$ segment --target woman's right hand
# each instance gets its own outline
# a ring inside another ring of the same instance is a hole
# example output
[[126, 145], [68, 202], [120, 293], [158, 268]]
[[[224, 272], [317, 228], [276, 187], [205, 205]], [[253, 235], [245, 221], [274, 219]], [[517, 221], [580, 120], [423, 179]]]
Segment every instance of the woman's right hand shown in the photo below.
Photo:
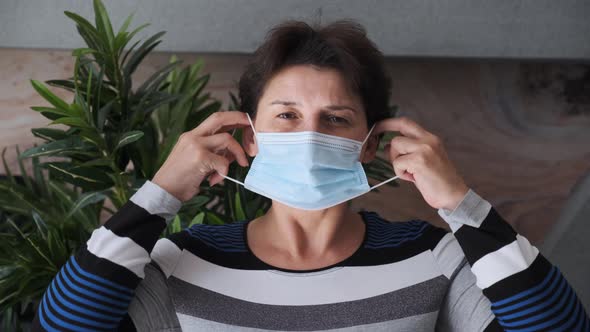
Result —
[[183, 202], [187, 201], [196, 195], [203, 180], [207, 177], [211, 187], [224, 179], [220, 174], [227, 175], [230, 163], [236, 159], [241, 166], [248, 166], [248, 161], [242, 147], [227, 131], [236, 128], [250, 126], [246, 113], [238, 111], [215, 112], [206, 119], [197, 127], [180, 135], [178, 140], [165, 162], [151, 181], [158, 185]]

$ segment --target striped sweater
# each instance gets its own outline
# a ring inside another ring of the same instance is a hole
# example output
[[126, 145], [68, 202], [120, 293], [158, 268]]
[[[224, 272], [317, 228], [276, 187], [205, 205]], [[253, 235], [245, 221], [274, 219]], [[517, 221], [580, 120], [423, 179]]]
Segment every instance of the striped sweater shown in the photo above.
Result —
[[197, 224], [160, 240], [160, 234], [181, 207], [181, 202], [157, 185], [148, 180], [115, 215], [93, 232], [86, 244], [77, 251], [61, 269], [42, 296], [33, 325], [34, 330], [45, 331], [135, 330], [140, 331], [319, 331], [323, 330], [346, 331], [590, 331], [590, 320], [580, 301], [557, 267], [553, 266], [526, 238], [516, 233], [489, 203], [470, 189], [455, 210], [438, 209], [438, 213], [450, 226], [450, 232], [421, 220], [389, 222], [374, 212], [359, 211], [366, 226], [363, 242], [353, 254], [337, 264], [313, 270], [290, 270], [269, 265], [255, 256], [248, 245], [247, 235], [248, 219], [224, 225]]

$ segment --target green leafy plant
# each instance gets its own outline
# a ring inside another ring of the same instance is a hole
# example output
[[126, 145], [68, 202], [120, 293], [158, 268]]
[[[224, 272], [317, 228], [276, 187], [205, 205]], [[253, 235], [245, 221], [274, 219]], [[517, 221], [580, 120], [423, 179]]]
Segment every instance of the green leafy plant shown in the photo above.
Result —
[[[162, 31], [143, 40], [133, 40], [147, 24], [129, 31], [132, 16], [128, 17], [119, 30], [115, 33], [102, 2], [94, 0], [95, 20], [94, 25], [76, 13], [64, 12], [72, 20], [87, 46], [72, 51], [75, 61], [73, 76], [65, 80], [31, 81], [32, 86], [50, 105], [31, 107], [51, 121], [50, 127], [32, 129], [32, 133], [45, 142], [21, 153], [17, 148], [20, 176], [12, 176], [5, 160], [6, 148], [1, 152], [6, 176], [0, 180], [0, 231], [2, 254], [0, 261], [0, 311], [2, 315], [1, 330], [21, 330], [21, 321], [29, 321], [41, 295], [66, 259], [77, 250], [108, 215], [115, 213], [146, 180], [152, 178], [165, 159], [181, 133], [197, 125], [210, 114], [219, 110], [222, 104], [204, 91], [210, 76], [202, 74], [202, 61], [185, 67], [175, 58], [135, 88], [133, 75], [144, 59], [161, 41]], [[169, 230], [184, 227], [191, 222], [218, 222], [221, 215], [206, 210], [199, 218], [194, 218], [214, 196], [200, 195], [185, 203], [181, 212]], [[64, 100], [52, 92], [51, 88], [60, 88], [71, 92], [72, 100]], [[31, 163], [32, 175], [27, 174], [25, 164], [28, 159]], [[61, 125], [67, 129], [57, 129], [51, 125]]]
[[[32, 129], [32, 134], [44, 142], [22, 152], [16, 147], [20, 176], [11, 174], [5, 158], [6, 148], [2, 152], [2, 161], [6, 176], [0, 179], [0, 261], [0, 293], [1, 331], [25, 330], [43, 293], [60, 268], [87, 240], [100, 223], [118, 210], [145, 181], [152, 178], [164, 162], [181, 134], [196, 127], [210, 115], [221, 110], [221, 103], [205, 91], [211, 75], [202, 73], [203, 65], [201, 59], [185, 67], [173, 56], [168, 64], [155, 72], [138, 86], [134, 87], [133, 75], [144, 60], [159, 44], [165, 32], [159, 32], [143, 40], [135, 40], [147, 23], [131, 30], [132, 14], [115, 33], [102, 1], [94, 0], [94, 24], [77, 14], [66, 11], [65, 15], [72, 20], [86, 45], [71, 52], [75, 62], [72, 78], [40, 82], [32, 79], [31, 85], [50, 105], [31, 107], [51, 121], [48, 127]], [[199, 195], [184, 203], [180, 211], [161, 236], [169, 235], [195, 223], [219, 224], [253, 218], [266, 212], [270, 205], [269, 199], [255, 194], [232, 182], [227, 181], [213, 187], [203, 182]], [[365, 168], [369, 177], [380, 181], [392, 176], [391, 165], [380, 157]], [[229, 167], [229, 176], [243, 180], [249, 170], [233, 164]], [[55, 88], [70, 91], [71, 99], [66, 101], [51, 91]], [[235, 110], [240, 103], [231, 92], [228, 110]], [[232, 135], [240, 142], [242, 130], [235, 130]], [[31, 173], [26, 172], [26, 162], [30, 162]]]

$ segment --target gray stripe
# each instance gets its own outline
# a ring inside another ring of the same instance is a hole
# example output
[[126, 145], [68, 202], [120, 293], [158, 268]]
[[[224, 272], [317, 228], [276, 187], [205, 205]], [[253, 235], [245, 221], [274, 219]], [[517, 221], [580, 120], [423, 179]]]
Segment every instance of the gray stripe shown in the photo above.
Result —
[[440, 276], [409, 287], [384, 294], [359, 300], [328, 304], [314, 305], [270, 305], [241, 300], [202, 288], [172, 276], [168, 280], [169, 290], [174, 303], [176, 312], [209, 320], [232, 325], [275, 330], [296, 330], [303, 331], [342, 328], [388, 321], [438, 311], [450, 282], [446, 277]]
[[[400, 332], [430, 332], [435, 330], [438, 312], [433, 312], [424, 314], [408, 317], [395, 320], [357, 326], [328, 330], [331, 332], [354, 332], [358, 331], [387, 332], [393, 331]], [[221, 332], [231, 331], [234, 332], [266, 332], [275, 330], [262, 329], [229, 325], [215, 322], [194, 317], [181, 315], [179, 318], [182, 326], [185, 331], [198, 331]]]

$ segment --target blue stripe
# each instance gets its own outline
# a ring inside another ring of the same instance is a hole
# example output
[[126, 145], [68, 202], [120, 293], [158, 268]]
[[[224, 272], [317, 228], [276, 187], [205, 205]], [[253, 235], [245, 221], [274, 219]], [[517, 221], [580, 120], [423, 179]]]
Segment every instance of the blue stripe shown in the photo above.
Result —
[[234, 234], [238, 234], [242, 232], [244, 222], [239, 222], [241, 223], [235, 223], [220, 225], [216, 225], [196, 224], [186, 229], [190, 229], [195, 230], [204, 229], [209, 232], [210, 231], [217, 231], [225, 233]]
[[558, 296], [561, 296], [559, 302], [550, 309], [546, 311], [526, 319], [521, 320], [514, 322], [509, 323], [504, 320], [506, 320], [505, 316], [498, 320], [504, 325], [510, 327], [515, 327], [519, 325], [524, 325], [534, 323], [550, 316], [563, 307], [567, 299], [571, 298], [575, 300], [575, 296], [571, 296], [573, 292], [571, 288], [570, 289], [562, 278], [560, 290], [561, 291], [565, 286], [566, 290], [562, 297], [560, 292], [556, 292], [552, 294], [550, 301], [544, 303], [545, 306], [550, 305], [556, 300]]
[[423, 235], [422, 230], [428, 226], [426, 224], [420, 231], [412, 233], [404, 234], [406, 236], [402, 238], [398, 237], [391, 238], [387, 241], [373, 241], [369, 238], [368, 243], [364, 247], [372, 249], [377, 249], [385, 247], [395, 247], [400, 245], [405, 242], [415, 240]]
[[369, 217], [366, 220], [377, 227], [389, 228], [390, 227], [413, 227], [421, 225], [428, 222], [415, 220], [410, 221], [398, 222], [391, 222], [381, 218], [377, 218]]
[[523, 301], [500, 309], [491, 309], [496, 313], [500, 314], [517, 309], [530, 304], [548, 296], [548, 294], [552, 293], [558, 286], [561, 282], [560, 274], [556, 274], [553, 279], [551, 286], [549, 288], [545, 288], [541, 293], [529, 298], [529, 299]]
[[405, 242], [415, 240], [423, 235], [421, 234], [419, 234], [412, 238], [408, 238], [405, 240], [398, 243], [392, 244], [385, 244], [380, 246], [368, 245], [370, 244], [365, 245], [366, 248], [373, 249], [378, 249], [386, 247], [395, 247], [400, 245]]
[[544, 280], [536, 286], [505, 299], [498, 301], [493, 302], [492, 307], [502, 306], [503, 305], [510, 302], [515, 301], [519, 299], [534, 293], [541, 289], [544, 289], [549, 281], [551, 280], [556, 271], [556, 267], [552, 266], [550, 273], [546, 276]]
[[117, 310], [92, 301], [90, 301], [74, 294], [62, 284], [59, 272], [54, 280], [57, 282], [57, 288], [61, 290], [66, 296], [81, 303], [90, 307], [95, 307], [103, 310], [109, 312], [120, 315], [124, 315], [128, 310]]
[[420, 226], [415, 226], [407, 228], [395, 227], [382, 228], [382, 229], [371, 228], [372, 232], [368, 233], [373, 237], [377, 239], [381, 239], [388, 238], [395, 234], [414, 233], [423, 229], [428, 225], [422, 225]]
[[91, 288], [119, 298], [125, 301], [130, 301], [132, 298], [132, 296], [128, 294], [114, 291], [87, 281], [87, 280], [83, 279], [76, 274], [72, 269], [70, 265], [70, 261], [68, 261], [65, 266], [66, 270], [73, 278], [73, 279], [87, 287]]
[[39, 304], [38, 309], [38, 313], [40, 322], [44, 329], [45, 328], [47, 331], [52, 332], [59, 332], [59, 330], [58, 330], [53, 327], [45, 320], [45, 316], [44, 313], [45, 309], [43, 303], [43, 301], [42, 300]]
[[374, 224], [384, 226], [392, 225], [403, 226], [413, 226], [415, 225], [424, 223], [425, 221], [414, 220], [406, 221], [402, 221], [392, 222], [387, 220], [380, 217], [379, 217], [368, 216], [364, 219], [371, 222]]
[[233, 235], [225, 234], [213, 231], [199, 230], [190, 230], [188, 231], [192, 234], [198, 235], [202, 234], [214, 238], [224, 239], [232, 241], [241, 241], [243, 238], [243, 233], [239, 235]]
[[46, 294], [49, 301], [50, 308], [53, 308], [58, 313], [62, 316], [71, 320], [99, 328], [108, 328], [108, 329], [117, 327], [118, 324], [108, 324], [95, 321], [91, 320], [78, 316], [77, 316], [62, 309], [58, 303], [55, 303], [51, 292], [47, 292]]
[[243, 223], [240, 228], [236, 227], [233, 229], [226, 228], [223, 226], [214, 226], [197, 224], [185, 229], [194, 232], [205, 232], [209, 234], [214, 233], [222, 235], [232, 236], [237, 237], [243, 234]]
[[237, 241], [229, 239], [222, 239], [213, 237], [209, 234], [202, 232], [196, 233], [191, 232], [193, 231], [188, 230], [189, 235], [196, 238], [200, 239], [208, 245], [222, 251], [235, 252], [245, 252], [246, 248], [243, 242], [243, 238], [240, 239], [240, 241]]
[[217, 242], [221, 241], [222, 243], [225, 242], [232, 244], [241, 243], [243, 242], [243, 235], [238, 237], [234, 237], [211, 233], [201, 231], [195, 232], [197, 231], [190, 231], [189, 229], [189, 233], [194, 237], [205, 237], [210, 240]]
[[427, 222], [423, 221], [417, 221], [395, 222], [390, 222], [386, 220], [382, 219], [367, 218], [366, 220], [368, 221], [370, 225], [375, 227], [376, 228], [381, 228], [385, 229], [392, 228], [407, 228], [418, 227], [424, 224], [428, 224]]
[[245, 247], [240, 246], [240, 247], [235, 246], [231, 246], [231, 242], [230, 244], [216, 243], [215, 241], [206, 239], [201, 237], [197, 237], [201, 240], [207, 245], [221, 251], [232, 252], [245, 252], [247, 251]]
[[[580, 302], [576, 300], [574, 295], [574, 299], [576, 302], [576, 307], [575, 312], [568, 320], [565, 325], [557, 329], [557, 331], [567, 331], [571, 328], [569, 327], [577, 321], [576, 328], [579, 323], [583, 321], [583, 317], [581, 317], [581, 306]], [[576, 330], [578, 330], [577, 327]]]
[[61, 295], [55, 287], [53, 281], [48, 288], [47, 291], [51, 291], [57, 298], [58, 301], [66, 305], [67, 308], [75, 311], [102, 319], [106, 320], [115, 321], [119, 321], [119, 316], [110, 316], [96, 312], [92, 310], [85, 309], [81, 305], [70, 302], [69, 300], [61, 296]]
[[379, 237], [374, 234], [369, 233], [368, 236], [372, 241], [377, 242], [381, 242], [390, 241], [394, 239], [404, 239], [402, 238], [413, 236], [419, 233], [423, 233], [424, 229], [428, 226], [426, 225], [425, 224], [422, 228], [414, 230], [401, 232], [394, 232], [387, 237]]
[[[546, 290], [550, 296], [547, 300], [543, 301], [539, 304], [525, 310], [519, 311], [513, 314], [503, 315], [501, 319], [508, 320], [520, 317], [539, 310], [546, 307], [550, 305], [557, 300], [557, 296], [559, 296], [563, 293], [566, 286], [566, 282], [564, 278], [561, 278], [559, 282], [559, 287], [555, 292], [553, 289], [554, 283], [551, 288]], [[499, 313], [499, 311], [493, 310], [494, 313]]]
[[128, 293], [128, 294], [132, 295], [134, 294], [134, 290], [130, 288], [123, 286], [106, 279], [90, 273], [81, 268], [78, 264], [74, 256], [72, 256], [71, 259], [74, 267], [84, 276], [93, 280], [103, 283], [103, 284]]
[[116, 300], [85, 289], [79, 286], [70, 279], [66, 273], [62, 270], [58, 274], [64, 279], [65, 283], [71, 287], [74, 290], [91, 298], [93, 297], [99, 300], [101, 300], [110, 304], [121, 307], [123, 309], [127, 308], [129, 304], [129, 301], [125, 302]]
[[86, 328], [76, 325], [71, 324], [62, 320], [58, 318], [47, 308], [46, 297], [43, 297], [42, 303], [44, 304], [43, 308], [44, 308], [49, 320], [58, 325], [64, 328], [79, 331], [89, 331], [93, 332], [99, 330], [90, 329]]
[[368, 234], [368, 239], [373, 243], [379, 243], [395, 241], [399, 241], [409, 237], [413, 237], [416, 235], [421, 234], [423, 233], [423, 229], [409, 232], [411, 231], [396, 234], [392, 235], [388, 238], [381, 239], [375, 238], [370, 234]]
[[543, 323], [530, 327], [524, 329], [510, 330], [506, 330], [509, 331], [535, 331], [542, 330], [550, 326], [554, 325], [558, 322], [564, 319], [566, 315], [567, 315], [571, 312], [573, 308], [572, 307], [576, 301], [572, 300], [575, 298], [575, 295], [569, 286], [568, 288], [568, 293], [571, 293], [573, 295], [572, 299], [568, 304], [566, 309], [562, 311], [559, 315]]
[[[577, 322], [574, 328], [574, 331], [583, 331], [582, 329], [586, 319], [585, 316], [583, 308], [583, 306], [579, 312]], [[580, 306], [582, 305], [580, 304], [579, 304]]]

